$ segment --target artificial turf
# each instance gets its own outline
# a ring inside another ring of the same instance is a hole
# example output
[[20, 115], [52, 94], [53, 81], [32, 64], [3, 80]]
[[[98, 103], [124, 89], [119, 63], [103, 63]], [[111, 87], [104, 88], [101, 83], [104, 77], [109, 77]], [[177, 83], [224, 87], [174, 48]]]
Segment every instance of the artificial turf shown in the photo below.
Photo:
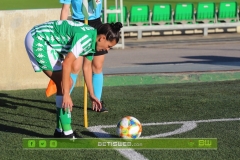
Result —
[[[104, 87], [103, 98], [107, 105], [109, 113], [97, 113], [92, 111], [89, 102], [88, 109], [88, 119], [89, 127], [101, 125], [116, 125], [121, 118], [128, 115], [136, 117], [143, 124], [149, 123], [170, 122], [191, 121], [238, 118], [238, 120], [233, 120], [204, 123], [198, 123], [197, 128], [184, 133], [171, 135], [169, 138], [218, 138], [218, 150], [138, 150], [136, 151], [149, 159], [234, 159], [238, 159], [240, 155], [239, 149], [240, 113], [239, 105], [240, 101], [240, 95], [239, 93], [240, 81], [235, 81], [196, 83], [171, 84], [153, 85], [128, 86], [108, 87]], [[70, 159], [93, 159], [97, 157], [97, 159], [125, 159], [117, 150], [23, 150], [22, 145], [22, 138], [48, 138], [52, 136], [55, 126], [55, 111], [54, 96], [47, 98], [45, 96], [45, 90], [41, 89], [32, 89], [34, 90], [0, 91], [0, 129], [1, 157], [4, 159], [64, 159], [71, 157]], [[72, 97], [75, 105], [72, 113], [73, 121], [73, 129], [79, 129], [78, 133], [84, 138], [98, 138], [83, 126], [83, 87], [76, 87], [72, 94]], [[172, 125], [144, 126], [142, 136], [149, 136], [161, 133], [167, 133], [179, 128], [181, 124], [170, 124]], [[115, 127], [104, 130], [112, 136], [117, 136]]]

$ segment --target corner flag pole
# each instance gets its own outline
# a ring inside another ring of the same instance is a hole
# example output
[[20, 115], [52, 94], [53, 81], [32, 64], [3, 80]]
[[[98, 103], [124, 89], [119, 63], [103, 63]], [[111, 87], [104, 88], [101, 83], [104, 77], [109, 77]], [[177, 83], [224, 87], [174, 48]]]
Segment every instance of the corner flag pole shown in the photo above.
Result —
[[[88, 122], [87, 107], [87, 87], [85, 81], [84, 83], [84, 127], [87, 128], [88, 128]], [[85, 19], [85, 24], [88, 24], [86, 22], [89, 22]]]
[[[88, 122], [87, 107], [87, 87], [85, 81], [84, 83], [84, 127], [87, 128], [88, 128]], [[87, 24], [88, 24], [88, 0], [83, 0], [82, 8], [82, 12], [84, 15], [84, 23]]]
[[85, 81], [84, 83], [84, 127], [87, 128], [88, 128], [88, 122], [87, 107], [87, 87]]

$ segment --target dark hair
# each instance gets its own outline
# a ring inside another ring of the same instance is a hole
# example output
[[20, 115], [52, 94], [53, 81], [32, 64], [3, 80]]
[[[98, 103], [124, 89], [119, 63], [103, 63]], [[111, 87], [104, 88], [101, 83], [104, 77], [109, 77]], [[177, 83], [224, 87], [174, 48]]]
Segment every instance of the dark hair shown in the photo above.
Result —
[[98, 35], [102, 34], [105, 35], [107, 40], [109, 41], [113, 41], [115, 38], [116, 42], [117, 43], [118, 43], [120, 36], [120, 29], [123, 27], [121, 22], [117, 22], [115, 23], [105, 23], [101, 25], [97, 28], [97, 33]]

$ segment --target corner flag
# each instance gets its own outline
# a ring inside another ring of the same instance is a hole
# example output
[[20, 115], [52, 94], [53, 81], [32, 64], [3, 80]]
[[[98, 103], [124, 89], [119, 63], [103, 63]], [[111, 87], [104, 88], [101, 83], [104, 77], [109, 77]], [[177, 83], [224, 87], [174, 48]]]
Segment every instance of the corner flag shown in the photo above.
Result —
[[[97, 6], [96, 1], [97, 0], [83, 0], [82, 8], [82, 12], [84, 16], [84, 20], [85, 24], [88, 24], [89, 13], [88, 11], [89, 7], [93, 7], [89, 9], [95, 10]], [[84, 125], [86, 129], [88, 126], [87, 110], [87, 87], [85, 82], [84, 85]]]

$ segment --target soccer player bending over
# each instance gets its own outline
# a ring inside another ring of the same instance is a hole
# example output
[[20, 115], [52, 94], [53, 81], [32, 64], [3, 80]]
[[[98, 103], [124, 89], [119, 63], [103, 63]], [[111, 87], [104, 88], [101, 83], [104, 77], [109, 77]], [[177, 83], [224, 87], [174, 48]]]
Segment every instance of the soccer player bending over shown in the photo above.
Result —
[[78, 61], [83, 68], [84, 79], [87, 86], [89, 95], [95, 110], [100, 111], [102, 107], [100, 102], [94, 94], [92, 80], [92, 60], [96, 51], [107, 51], [112, 47], [118, 43], [120, 36], [120, 30], [123, 25], [119, 22], [102, 24], [96, 29], [81, 22], [65, 20], [57, 20], [44, 23], [33, 27], [27, 34], [25, 40], [25, 46], [32, 65], [35, 72], [39, 72], [43, 71], [56, 85], [57, 89], [56, 99], [57, 115], [57, 125], [54, 133], [54, 137], [61, 138], [74, 138], [75, 134], [72, 129], [71, 124], [71, 114], [73, 103], [70, 95], [72, 90], [73, 84], [74, 83], [70, 76], [72, 69], [72, 65], [75, 60], [80, 57], [83, 61]]

